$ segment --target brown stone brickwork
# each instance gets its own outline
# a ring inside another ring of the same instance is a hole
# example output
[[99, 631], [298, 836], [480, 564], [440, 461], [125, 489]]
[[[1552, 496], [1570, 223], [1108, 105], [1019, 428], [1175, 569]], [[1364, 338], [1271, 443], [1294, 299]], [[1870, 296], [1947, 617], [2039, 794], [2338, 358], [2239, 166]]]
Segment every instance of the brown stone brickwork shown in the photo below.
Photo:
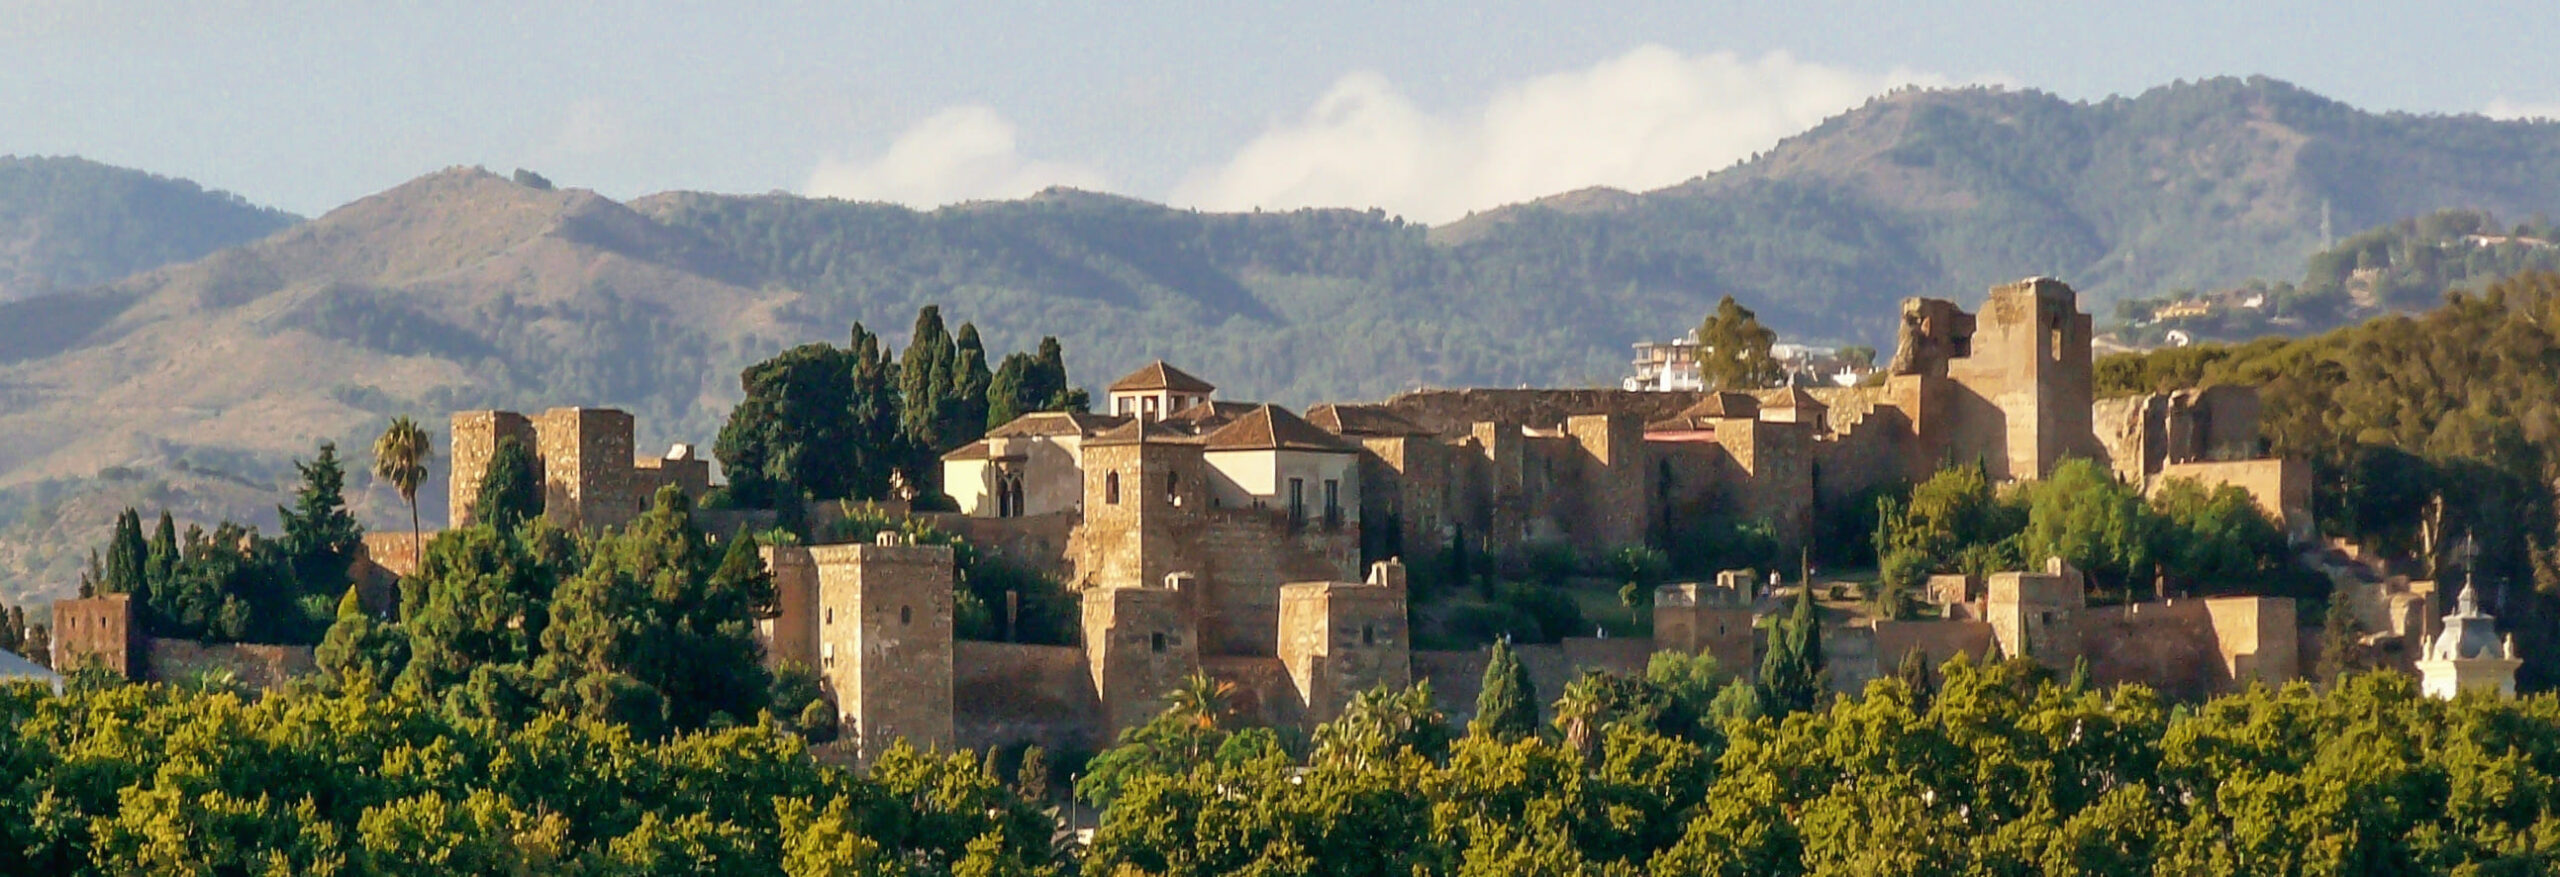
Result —
[[110, 594], [96, 597], [55, 601], [53, 611], [51, 666], [59, 672], [68, 673], [94, 662], [127, 678], [135, 678], [137, 645], [141, 637], [130, 596], [125, 594]]
[[819, 598], [819, 673], [835, 700], [846, 730], [854, 736], [865, 759], [877, 756], [894, 739], [904, 739], [920, 749], [948, 749], [954, 745], [953, 682], [953, 554], [948, 547], [898, 544], [898, 534], [883, 534], [881, 544], [831, 545], [807, 549], [817, 570]]

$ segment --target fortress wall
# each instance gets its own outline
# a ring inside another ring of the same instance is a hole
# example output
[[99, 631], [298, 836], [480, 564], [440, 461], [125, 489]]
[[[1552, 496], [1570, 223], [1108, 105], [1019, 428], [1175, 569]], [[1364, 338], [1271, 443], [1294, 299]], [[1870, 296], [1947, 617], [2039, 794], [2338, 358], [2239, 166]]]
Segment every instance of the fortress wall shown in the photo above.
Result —
[[1079, 517], [1073, 510], [1013, 518], [967, 517], [955, 516], [950, 525], [973, 545], [992, 553], [1029, 566], [1062, 581], [1073, 581], [1073, 536]]
[[2182, 478], [2193, 480], [2208, 488], [2229, 484], [2248, 490], [2264, 511], [2277, 521], [2289, 537], [2299, 542], [2315, 538], [2318, 529], [2312, 515], [2311, 472], [2308, 463], [2298, 459], [2282, 458], [2178, 463], [2165, 465], [2152, 485], [2154, 489], [2170, 480]]
[[[1656, 648], [1651, 638], [1569, 638], [1558, 644], [1517, 645], [1512, 648], [1530, 676], [1534, 698], [1544, 716], [1567, 684], [1589, 669], [1629, 675], [1641, 675]], [[1491, 651], [1489, 647], [1470, 651], [1415, 651], [1411, 653], [1413, 679], [1430, 683], [1435, 703], [1460, 727], [1471, 718]]]
[[2291, 598], [2269, 597], [2223, 597], [2203, 600], [2212, 622], [2218, 655], [2230, 681], [2230, 690], [2237, 690], [2253, 680], [2276, 684], [2301, 677], [2296, 606]]
[[1468, 435], [1475, 424], [1482, 422], [1552, 428], [1575, 416], [1610, 414], [1628, 416], [1641, 423], [1670, 418], [1701, 400], [1703, 393], [1685, 391], [1661, 392], [1602, 389], [1451, 389], [1418, 391], [1401, 394], [1384, 403], [1389, 410], [1441, 436], [1456, 438]]
[[259, 690], [275, 689], [292, 678], [317, 672], [315, 649], [310, 646], [234, 643], [210, 644], [187, 640], [142, 638], [142, 647], [145, 678], [152, 681], [177, 682], [205, 673], [227, 672], [244, 684]]
[[2177, 600], [2084, 610], [2073, 621], [2081, 629], [2082, 654], [2089, 660], [2092, 682], [2104, 686], [2132, 683], [2146, 685], [2171, 698], [2199, 699], [2224, 689], [2227, 672], [2215, 647], [2214, 623], [2202, 601]]
[[1879, 619], [1873, 623], [1872, 634], [1879, 673], [1890, 673], [1899, 667], [1907, 654], [1918, 651], [1933, 670], [1960, 652], [1978, 664], [1988, 659], [1995, 650], [1993, 631], [1988, 623], [1972, 620], [1922, 620], [1900, 621]]
[[1100, 703], [1085, 654], [1081, 648], [962, 640], [954, 643], [954, 730], [958, 747], [978, 749], [1027, 743], [1094, 750], [1107, 746]]
[[1178, 537], [1193, 546], [1185, 554], [1196, 560], [1205, 598], [1200, 631], [1204, 653], [1265, 656], [1276, 655], [1275, 633], [1280, 621], [1280, 588], [1287, 583], [1305, 581], [1358, 581], [1359, 554], [1358, 529], [1348, 524], [1330, 530], [1314, 520], [1293, 530], [1282, 512], [1228, 509], [1210, 511]]
[[[1258, 656], [1220, 656], [1201, 659], [1201, 670], [1212, 679], [1233, 684], [1230, 703], [1239, 721], [1276, 728], [1297, 726], [1304, 722], [1305, 712], [1286, 666], [1279, 658]], [[1155, 709], [1162, 710], [1160, 701]]]

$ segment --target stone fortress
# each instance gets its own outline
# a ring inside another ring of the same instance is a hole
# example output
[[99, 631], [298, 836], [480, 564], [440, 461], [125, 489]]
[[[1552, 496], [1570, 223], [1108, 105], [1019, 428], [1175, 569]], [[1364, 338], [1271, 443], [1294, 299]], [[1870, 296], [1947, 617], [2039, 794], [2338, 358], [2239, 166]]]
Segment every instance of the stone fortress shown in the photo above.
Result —
[[[1108, 386], [1104, 411], [1028, 414], [943, 457], [944, 490], [961, 508], [940, 523], [1069, 581], [1083, 605], [1080, 647], [953, 640], [947, 551], [895, 544], [768, 549], [785, 608], [767, 627], [772, 659], [806, 661], [828, 679], [848, 728], [870, 748], [890, 733], [926, 743], [975, 747], [1026, 742], [1093, 749], [1160, 710], [1161, 696], [1195, 672], [1232, 684], [1249, 719], [1302, 729], [1337, 714], [1362, 688], [1427, 679], [1453, 714], [1469, 709], [1486, 654], [1413, 648], [1402, 558], [1433, 555], [1454, 543], [1496, 554], [1559, 541], [1585, 557], [1678, 538], [1683, 520], [1712, 513], [1767, 521], [1790, 551], [1810, 537], [1815, 516], [1880, 485], [1916, 482], [1947, 465], [1980, 463], [1997, 479], [2038, 478], [2070, 456], [2106, 460], [2123, 478], [2151, 486], [2176, 477], [2245, 487], [2296, 535], [2309, 536], [2307, 469], [2262, 455], [2254, 393], [2229, 388], [2103, 402], [2094, 400], [2090, 320], [2063, 283], [2037, 278], [1996, 288], [1978, 315], [1936, 299], [1906, 301], [1899, 350], [1883, 382], [1855, 388], [1789, 388], [1758, 393], [1591, 390], [1473, 390], [1413, 392], [1379, 404], [1318, 404], [1300, 414], [1276, 405], [1218, 400], [1213, 384], [1158, 361]], [[1931, 583], [1943, 618], [1853, 625], [1828, 632], [1834, 685], [1852, 690], [1910, 653], [2026, 656], [2065, 670], [2085, 658], [2100, 682], [2135, 681], [2189, 697], [2298, 676], [2305, 663], [2291, 599], [2240, 597], [2089, 607], [2079, 572], [2054, 564], [2041, 570]], [[1580, 669], [1636, 670], [1657, 648], [1705, 653], [1744, 673], [1757, 666], [1756, 617], [1774, 604], [1749, 574], [1727, 573], [1714, 582], [1665, 585], [1654, 594], [1652, 638], [1578, 638], [1520, 649], [1541, 691], [1552, 693]], [[886, 665], [899, 681], [885, 688], [866, 675]]]
[[[780, 610], [758, 626], [771, 662], [795, 661], [817, 670], [859, 752], [901, 737], [922, 745], [980, 747], [1030, 742], [1091, 751], [1161, 710], [1162, 696], [1195, 672], [1232, 684], [1248, 720], [1305, 728], [1334, 716], [1363, 689], [1426, 680], [1453, 716], [1469, 712], [1487, 653], [1413, 648], [1403, 557], [1433, 556], [1452, 545], [1495, 555], [1560, 542], [1584, 557], [1681, 538], [1683, 523], [1710, 513], [1767, 522], [1790, 554], [1812, 536], [1814, 519], [1875, 487], [1920, 481], [1944, 466], [1981, 464], [1995, 479], [2037, 479], [2071, 456], [2105, 460], [2122, 478], [2151, 488], [2176, 477], [2244, 487], [2299, 540], [2312, 538], [2306, 467], [2263, 456], [2255, 392], [2232, 387], [2095, 401], [2089, 319], [2064, 283], [2038, 278], [1994, 288], [1978, 314], [1937, 299], [1906, 300], [1897, 352], [1880, 383], [1748, 393], [1599, 390], [1433, 390], [1371, 404], [1320, 404], [1306, 410], [1219, 400], [1212, 384], [1158, 361], [1108, 386], [1104, 413], [1030, 413], [943, 457], [943, 487], [961, 511], [934, 515], [937, 525], [1069, 582], [1081, 604], [1081, 646], [959, 640], [954, 636], [952, 551], [883, 535], [875, 544], [766, 547]], [[2054, 563], [2037, 570], [1931, 580], [1935, 620], [1854, 622], [1824, 632], [1834, 687], [1852, 691], [1912, 653], [2026, 656], [2062, 671], [2086, 659], [2097, 682], [2140, 682], [2188, 698], [2299, 676], [2307, 662], [2291, 599], [2239, 597], [2089, 607], [2079, 572]], [[639, 457], [627, 413], [566, 407], [531, 416], [494, 410], [453, 415], [452, 524], [464, 526], [498, 440], [513, 436], [535, 452], [552, 520], [592, 530], [628, 522], [663, 484], [698, 496], [710, 487], [708, 465], [683, 444], [660, 458]], [[1757, 668], [1758, 617], [1778, 605], [1747, 572], [1656, 589], [1652, 638], [1576, 638], [1518, 649], [1540, 692], [1550, 696], [1583, 668], [1636, 672], [1656, 649], [1712, 654], [1729, 671]], [[409, 552], [372, 551], [394, 573]], [[86, 626], [64, 630], [60, 643], [88, 642]]]

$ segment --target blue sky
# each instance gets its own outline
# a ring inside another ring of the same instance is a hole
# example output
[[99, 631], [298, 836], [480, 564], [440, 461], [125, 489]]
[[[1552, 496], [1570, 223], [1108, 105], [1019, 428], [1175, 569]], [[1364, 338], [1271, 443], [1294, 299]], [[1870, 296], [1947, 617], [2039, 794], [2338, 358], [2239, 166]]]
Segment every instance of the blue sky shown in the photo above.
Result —
[[2210, 75], [2268, 74], [2368, 109], [2560, 115], [2560, 66], [2548, 61], [2560, 29], [2547, 4], [2117, 3], [1311, 2], [1282, 4], [941, 2], [892, 4], [603, 2], [499, 3], [0, 0], [0, 154], [74, 154], [193, 179], [308, 215], [448, 165], [522, 166], [620, 198], [671, 189], [828, 194], [921, 204], [1018, 195], [1058, 182], [1206, 208], [1376, 206], [1427, 221], [1588, 184], [1651, 188], [1712, 171], [1899, 83], [2001, 82], [2087, 100]]

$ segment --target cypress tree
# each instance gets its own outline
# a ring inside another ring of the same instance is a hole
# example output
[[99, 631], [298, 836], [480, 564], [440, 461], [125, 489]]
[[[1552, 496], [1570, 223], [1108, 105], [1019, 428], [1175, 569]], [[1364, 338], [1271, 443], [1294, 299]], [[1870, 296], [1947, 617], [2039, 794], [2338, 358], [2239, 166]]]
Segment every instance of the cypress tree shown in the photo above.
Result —
[[0, 649], [15, 653], [20, 652], [24, 644], [25, 625], [23, 607], [11, 606], [6, 609], [5, 613], [0, 613]]
[[978, 440], [987, 431], [990, 406], [989, 394], [992, 378], [980, 334], [973, 323], [964, 322], [958, 332], [954, 345], [954, 358], [951, 369], [955, 399], [950, 421], [944, 425], [944, 442], [954, 447]]
[[475, 518], [503, 531], [512, 529], [543, 513], [544, 499], [532, 452], [514, 437], [502, 437], [496, 444], [478, 491], [474, 508]]
[[147, 579], [148, 550], [137, 511], [128, 507], [116, 519], [105, 562], [104, 593], [134, 594], [136, 599], [147, 602], [149, 596]]
[[1497, 641], [1487, 665], [1476, 705], [1476, 714], [1469, 724], [1469, 734], [1492, 736], [1505, 741], [1514, 740], [1533, 734], [1537, 726], [1537, 702], [1533, 684], [1526, 671], [1507, 641]]
[[165, 589], [175, 577], [180, 555], [177, 534], [172, 514], [164, 509], [160, 516], [148, 547], [145, 582], [156, 592]]
[[900, 360], [897, 383], [901, 404], [900, 431], [926, 456], [944, 451], [941, 427], [953, 419], [947, 411], [955, 406], [955, 381], [950, 369], [957, 360], [956, 348], [944, 325], [938, 306], [928, 305], [921, 309], [912, 332], [910, 344]]
[[891, 472], [909, 457], [901, 427], [901, 372], [885, 345], [859, 322], [852, 327], [849, 349], [852, 369], [849, 430], [852, 436], [850, 490], [852, 497], [877, 500], [887, 495]]
[[1819, 703], [1826, 684], [1825, 662], [1820, 643], [1819, 621], [1810, 585], [1801, 588], [1790, 616], [1777, 622], [1771, 633], [1771, 649], [1763, 660], [1759, 682], [1762, 704], [1773, 715], [1812, 709]]
[[1009, 422], [1025, 414], [1040, 410], [1045, 398], [1037, 386], [1036, 362], [1030, 355], [1013, 352], [1004, 358], [992, 377], [987, 394], [987, 428], [991, 429]]

